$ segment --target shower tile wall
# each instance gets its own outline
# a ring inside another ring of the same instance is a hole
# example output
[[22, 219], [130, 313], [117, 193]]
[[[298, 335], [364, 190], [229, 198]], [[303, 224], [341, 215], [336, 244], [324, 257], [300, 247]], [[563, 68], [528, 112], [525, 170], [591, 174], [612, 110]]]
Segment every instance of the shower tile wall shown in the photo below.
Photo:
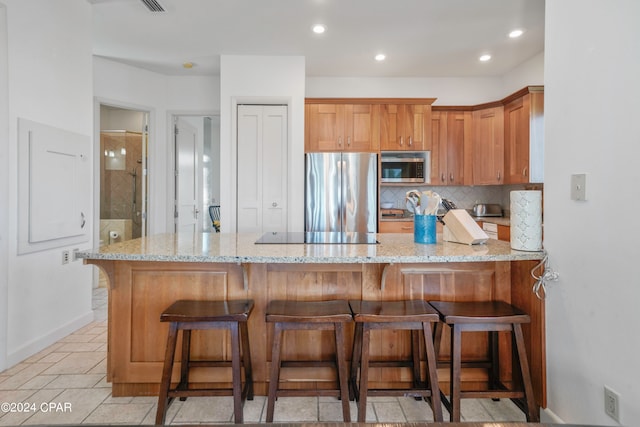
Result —
[[[380, 197], [380, 202], [392, 202], [396, 208], [405, 208], [405, 196], [407, 191], [415, 189], [422, 191], [432, 190], [442, 197], [450, 200], [455, 203], [458, 208], [467, 209], [471, 209], [475, 203], [491, 203], [500, 204], [508, 217], [510, 202], [510, 191], [530, 189], [533, 185], [497, 185], [495, 186], [386, 186], [381, 186]], [[534, 188], [539, 189], [541, 185]]]
[[[142, 159], [142, 134], [131, 132], [101, 132], [101, 164], [100, 215], [100, 219], [132, 219], [132, 238], [141, 237], [141, 219], [139, 214], [142, 204], [142, 166], [138, 161]], [[123, 146], [126, 151], [124, 163], [124, 170], [112, 170], [106, 169], [105, 152], [113, 151], [119, 155]], [[133, 201], [133, 181], [135, 177], [136, 183], [136, 192], [135, 209]]]

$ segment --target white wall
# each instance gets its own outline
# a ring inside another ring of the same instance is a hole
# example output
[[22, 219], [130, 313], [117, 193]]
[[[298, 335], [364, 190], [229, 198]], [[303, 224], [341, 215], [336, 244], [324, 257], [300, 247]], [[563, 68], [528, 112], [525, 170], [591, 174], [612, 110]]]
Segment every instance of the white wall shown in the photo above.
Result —
[[533, 57], [511, 70], [502, 77], [502, 89], [503, 97], [519, 90], [528, 85], [544, 85], [544, 52], [540, 52], [539, 54]]
[[[640, 157], [640, 49], [639, 2], [635, 0], [546, 0], [545, 100], [545, 246], [550, 255], [552, 266], [560, 275], [559, 282], [550, 284], [547, 302], [548, 409], [568, 423], [602, 425], [617, 425], [604, 414], [603, 385], [608, 385], [621, 395], [622, 425], [636, 425], [640, 419], [640, 366], [637, 362], [640, 346], [637, 330], [640, 323], [640, 280], [635, 263], [640, 259], [639, 233], [637, 228], [640, 199], [637, 184], [640, 180], [638, 161]], [[570, 201], [570, 174], [587, 173], [587, 201]]]
[[8, 154], [9, 150], [8, 97], [8, 77], [7, 73], [8, 63], [8, 46], [7, 33], [6, 10], [4, 4], [0, 3], [0, 372], [8, 365], [6, 359], [7, 355], [8, 285], [8, 265], [9, 243], [8, 239], [9, 227], [9, 167], [10, 163]]
[[[7, 17], [7, 41], [0, 40], [7, 45], [8, 60], [0, 60], [0, 87], [11, 89], [0, 101], [0, 129], [3, 139], [0, 151], [7, 153], [0, 161], [8, 166], [2, 182], [8, 182], [9, 197], [1, 201], [3, 220], [0, 224], [0, 243], [5, 249], [0, 251], [6, 269], [6, 300], [2, 294], [1, 314], [6, 317], [6, 341], [0, 332], [0, 349], [6, 349], [6, 358], [0, 356], [0, 369], [10, 366], [52, 343], [93, 319], [91, 304], [91, 270], [78, 261], [61, 265], [61, 253], [65, 247], [17, 256], [17, 223], [25, 219], [17, 217], [18, 196], [17, 191], [18, 118], [22, 117], [51, 126], [88, 136], [92, 135], [92, 115], [91, 6], [86, 2], [63, 0], [52, 2], [45, 0], [4, 0]], [[5, 123], [8, 123], [8, 140], [4, 139]], [[84, 248], [93, 246], [90, 241], [79, 247]], [[5, 281], [0, 278], [0, 293]], [[6, 64], [8, 75], [2, 69]], [[4, 221], [8, 217], [8, 229]]]
[[223, 231], [231, 231], [236, 229], [236, 136], [235, 132], [236, 108], [237, 103], [289, 104], [288, 112], [289, 116], [289, 173], [288, 204], [289, 210], [288, 219], [289, 231], [304, 231], [304, 114], [305, 80], [305, 62], [303, 57], [291, 56], [245, 56], [223, 55], [221, 59], [220, 136], [221, 154], [221, 227]]

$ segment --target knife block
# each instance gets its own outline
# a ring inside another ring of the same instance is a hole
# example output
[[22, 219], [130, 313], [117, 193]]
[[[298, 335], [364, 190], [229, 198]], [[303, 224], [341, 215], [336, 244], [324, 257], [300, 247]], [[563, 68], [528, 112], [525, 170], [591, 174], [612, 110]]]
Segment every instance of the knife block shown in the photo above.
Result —
[[465, 209], [455, 209], [448, 212], [443, 219], [444, 224], [443, 233], [443, 241], [460, 243], [470, 245], [486, 243], [489, 237], [469, 214]]

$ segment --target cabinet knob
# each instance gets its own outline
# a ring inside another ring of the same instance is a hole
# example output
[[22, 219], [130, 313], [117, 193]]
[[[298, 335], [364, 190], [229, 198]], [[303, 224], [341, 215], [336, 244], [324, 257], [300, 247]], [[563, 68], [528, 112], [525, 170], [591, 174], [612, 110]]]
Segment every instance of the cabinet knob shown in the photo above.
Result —
[[278, 206], [277, 202], [273, 202], [272, 205], [272, 207], [277, 207]]

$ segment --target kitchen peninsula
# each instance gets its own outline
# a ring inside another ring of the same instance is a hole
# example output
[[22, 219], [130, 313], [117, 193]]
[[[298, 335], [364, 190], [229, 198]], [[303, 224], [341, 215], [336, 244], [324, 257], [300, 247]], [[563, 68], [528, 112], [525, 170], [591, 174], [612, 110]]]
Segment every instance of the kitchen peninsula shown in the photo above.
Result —
[[[412, 234], [377, 234], [378, 244], [255, 244], [261, 235], [222, 233], [178, 234], [150, 236], [79, 253], [86, 263], [99, 266], [109, 277], [107, 380], [112, 384], [112, 396], [156, 395], [161, 374], [167, 329], [158, 319], [162, 311], [177, 299], [254, 299], [255, 307], [249, 319], [249, 329], [255, 392], [266, 396], [272, 333], [263, 319], [267, 302], [274, 299], [319, 300], [324, 299], [409, 299], [471, 301], [502, 300], [515, 304], [530, 314], [533, 323], [525, 326], [525, 336], [537, 405], [546, 407], [545, 375], [544, 303], [533, 294], [530, 272], [544, 256], [544, 252], [524, 252], [512, 250], [507, 242], [491, 240], [485, 244], [470, 246], [442, 241], [440, 235], [435, 245], [414, 244]], [[316, 332], [300, 331], [288, 337], [283, 346], [283, 361], [295, 353], [297, 359], [327, 357], [333, 350], [331, 337], [323, 332], [320, 340]], [[230, 356], [229, 338], [224, 331], [204, 331], [192, 337], [192, 355], [196, 358], [226, 358]], [[410, 354], [410, 336], [402, 331], [379, 331], [372, 338], [372, 358], [382, 359]], [[410, 371], [371, 369], [370, 379], [377, 388], [411, 381]], [[229, 371], [196, 370], [192, 373], [192, 381], [228, 387], [231, 380]], [[487, 354], [486, 336], [464, 336], [467, 351], [464, 356], [480, 360]], [[510, 340], [506, 337], [500, 337], [501, 378], [511, 378]], [[463, 371], [462, 379], [469, 387], [487, 380], [486, 370], [471, 368]], [[312, 377], [324, 378], [315, 385], [320, 388], [335, 380], [332, 369], [317, 367]], [[448, 391], [448, 372], [444, 366], [439, 371], [442, 388]], [[443, 338], [441, 359], [448, 357], [449, 341], [447, 335]], [[352, 343], [353, 333], [351, 329], [346, 338]], [[288, 374], [284, 371], [281, 378], [286, 381]]]

